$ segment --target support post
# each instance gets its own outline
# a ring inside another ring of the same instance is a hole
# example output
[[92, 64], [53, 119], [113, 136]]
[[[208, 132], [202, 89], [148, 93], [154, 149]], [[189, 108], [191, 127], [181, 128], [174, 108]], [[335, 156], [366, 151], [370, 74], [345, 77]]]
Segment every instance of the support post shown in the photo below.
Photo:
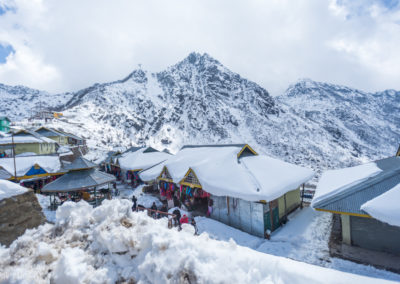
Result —
[[303, 182], [302, 186], [302, 190], [301, 199], [300, 209], [303, 209], [303, 205], [304, 193], [305, 189], [305, 185]]
[[271, 232], [274, 230], [273, 217], [272, 202], [269, 202], [269, 206], [270, 218], [271, 228]]
[[98, 206], [98, 202], [97, 197], [96, 187], [94, 187], [95, 202], [96, 208]]
[[284, 195], [284, 203], [285, 217], [285, 223], [287, 221], [287, 217], [288, 213], [287, 212], [287, 205], [286, 196], [286, 192]]

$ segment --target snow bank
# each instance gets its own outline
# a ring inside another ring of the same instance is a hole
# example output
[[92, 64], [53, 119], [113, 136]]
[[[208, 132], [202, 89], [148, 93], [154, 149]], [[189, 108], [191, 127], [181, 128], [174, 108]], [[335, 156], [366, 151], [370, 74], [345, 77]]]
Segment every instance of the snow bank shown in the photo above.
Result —
[[159, 175], [165, 165], [174, 182], [178, 183], [183, 179], [189, 168], [193, 169], [201, 184], [204, 190], [214, 195], [221, 196], [229, 196], [251, 201], [265, 200], [269, 201], [277, 198], [289, 191], [298, 188], [301, 184], [310, 179], [314, 175], [311, 170], [294, 165], [262, 155], [246, 157], [241, 158], [238, 162], [237, 155], [242, 148], [234, 146], [227, 147], [207, 147], [185, 148], [160, 165], [140, 173], [140, 177], [144, 180], [156, 179]]
[[400, 183], [393, 188], [386, 192], [368, 201], [361, 206], [361, 210], [363, 210], [371, 216], [376, 219], [394, 226], [400, 226]]
[[22, 194], [28, 191], [29, 189], [26, 188], [21, 186], [18, 184], [5, 180], [0, 180], [0, 200]]
[[125, 170], [142, 170], [147, 169], [166, 160], [171, 157], [171, 155], [163, 152], [151, 152], [143, 153], [148, 148], [143, 148], [134, 152], [128, 152], [122, 155], [122, 157], [118, 158], [119, 163], [121, 168]]
[[374, 162], [361, 165], [337, 170], [332, 170], [324, 172], [321, 177], [317, 186], [313, 200], [311, 205], [314, 206], [318, 202], [334, 195], [345, 190], [350, 187], [362, 182], [369, 178], [378, 174], [382, 171]]
[[315, 266], [280, 257], [264, 254], [239, 246], [233, 241], [223, 242], [210, 239], [207, 234], [193, 235], [194, 229], [189, 225], [184, 225], [181, 233], [175, 229], [167, 229], [167, 219], [153, 220], [144, 213], [131, 213], [131, 203], [127, 200], [107, 200], [102, 205], [94, 209], [84, 202], [74, 203], [68, 202], [59, 208], [55, 225], [45, 224], [36, 229], [29, 230], [8, 248], [0, 247], [0, 265], [1, 269], [0, 282], [47, 283], [53, 281], [57, 283], [111, 283], [129, 281], [140, 283], [180, 283], [184, 282], [215, 283], [391, 283], [388, 281], [355, 275]]
[[[43, 168], [46, 172], [51, 173], [56, 173], [61, 169], [61, 165], [60, 160], [58, 156], [43, 156], [35, 155], [37, 156], [15, 157], [16, 163], [16, 172], [17, 176], [23, 176], [36, 164]], [[0, 166], [2, 167], [10, 173], [14, 174], [14, 158], [2, 158], [0, 161]]]

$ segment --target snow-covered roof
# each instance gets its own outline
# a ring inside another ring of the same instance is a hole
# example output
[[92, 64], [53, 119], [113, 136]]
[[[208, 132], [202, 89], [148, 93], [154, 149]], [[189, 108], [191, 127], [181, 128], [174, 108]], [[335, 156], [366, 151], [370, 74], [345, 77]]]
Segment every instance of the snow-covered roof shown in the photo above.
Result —
[[148, 148], [142, 148], [132, 152], [130, 151], [122, 154], [118, 159], [121, 169], [128, 170], [142, 170], [147, 169], [164, 161], [171, 157], [171, 155], [164, 152], [154, 151], [148, 151], [147, 152]]
[[28, 191], [29, 189], [26, 188], [21, 186], [20, 185], [10, 181], [4, 180], [0, 180], [0, 200], [22, 194]]
[[312, 204], [314, 204], [320, 201], [328, 198], [345, 190], [350, 187], [360, 183], [365, 180], [372, 176], [376, 175], [382, 171], [374, 162], [369, 163], [353, 167], [350, 167], [336, 170], [332, 170], [326, 171], [322, 174], [316, 189]]
[[377, 198], [379, 204], [379, 197], [389, 191], [400, 183], [400, 157], [390, 157], [384, 159], [358, 166], [332, 171], [328, 171], [323, 174], [317, 187], [315, 196], [312, 202], [312, 207], [318, 210], [333, 212], [339, 212], [352, 215], [369, 217], [371, 213], [363, 209], [365, 204], [371, 204], [368, 202]]
[[77, 157], [71, 164], [65, 165], [65, 169], [70, 171], [73, 170], [89, 169], [97, 167], [97, 164], [94, 163], [82, 157]]
[[0, 165], [0, 180], [6, 180], [12, 178], [13, 175], [6, 170], [2, 167]]
[[[18, 177], [23, 176], [36, 164], [43, 168], [46, 172], [51, 173], [56, 173], [60, 171], [61, 167], [60, 160], [58, 156], [45, 156], [35, 155], [37, 156], [16, 157], [15, 160], [16, 168], [16, 172]], [[0, 158], [0, 167], [1, 167], [14, 176], [14, 158]]]
[[43, 127], [41, 127], [37, 129], [36, 128], [35, 132], [40, 134], [41, 135], [45, 137], [65, 136], [65, 134], [61, 132], [51, 128]]
[[[14, 144], [29, 143], [57, 143], [53, 140], [45, 137], [38, 134], [38, 133], [26, 130], [21, 130], [14, 134]], [[12, 144], [13, 140], [11, 135], [10, 135], [6, 137], [0, 137], [0, 145], [3, 144]]]
[[30, 156], [34, 156], [38, 155], [37, 153], [33, 152], [22, 152], [24, 153], [17, 154], [16, 157], [23, 157]]
[[44, 186], [42, 189], [43, 192], [66, 192], [78, 190], [98, 186], [115, 181], [116, 179], [114, 176], [94, 169], [84, 169], [86, 170], [75, 171], [71, 171], [52, 182]]
[[361, 209], [368, 213], [371, 216], [376, 219], [394, 226], [400, 226], [400, 184], [397, 184], [395, 187], [373, 199], [368, 201], [361, 206]]
[[227, 147], [194, 147], [184, 148], [165, 162], [158, 165], [146, 171], [140, 173], [140, 177], [145, 181], [157, 178], [165, 165], [172, 178], [175, 183], [181, 182], [188, 170], [192, 169], [196, 175], [204, 190], [214, 195], [221, 196], [229, 196], [239, 198], [250, 201], [257, 201], [262, 200], [271, 201], [281, 196], [288, 191], [296, 189], [303, 183], [312, 178], [314, 174], [312, 170], [291, 164], [265, 156], [261, 155], [246, 156], [238, 159], [237, 155], [242, 150], [241, 146], [231, 145]]

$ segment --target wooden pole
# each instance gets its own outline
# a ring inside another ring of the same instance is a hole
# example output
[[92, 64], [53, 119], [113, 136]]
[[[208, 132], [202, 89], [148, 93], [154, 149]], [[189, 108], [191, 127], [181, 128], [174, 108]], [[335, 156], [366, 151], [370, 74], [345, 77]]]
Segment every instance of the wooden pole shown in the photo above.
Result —
[[96, 191], [96, 187], [94, 187], [95, 203], [97, 208], [98, 204], [98, 203]]
[[16, 165], [15, 150], [14, 138], [14, 134], [12, 131], [12, 137], [13, 155], [14, 171], [14, 178], [16, 182], [17, 180], [16, 169]]
[[305, 184], [303, 182], [302, 188], [302, 192], [301, 201], [300, 207], [302, 210], [303, 206], [304, 192], [305, 188]]

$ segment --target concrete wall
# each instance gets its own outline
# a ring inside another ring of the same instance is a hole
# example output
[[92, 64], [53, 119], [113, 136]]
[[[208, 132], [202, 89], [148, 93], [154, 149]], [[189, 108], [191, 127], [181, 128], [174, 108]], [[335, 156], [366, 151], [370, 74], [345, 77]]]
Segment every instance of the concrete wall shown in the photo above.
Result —
[[24, 143], [22, 144], [15, 144], [15, 151], [17, 155], [23, 153], [28, 152], [32, 152], [38, 154], [52, 154], [56, 153], [55, 143]]
[[260, 237], [264, 237], [263, 204], [255, 202], [251, 202], [236, 198], [226, 197], [210, 196], [213, 201], [213, 211], [211, 215], [212, 218], [231, 226], [246, 232]]
[[350, 221], [350, 217], [351, 216], [342, 214], [340, 215], [341, 219], [342, 235], [342, 242], [348, 245], [351, 245], [351, 230]]
[[40, 147], [38, 143], [27, 143], [23, 144], [15, 144], [15, 151], [17, 155], [23, 153], [28, 152], [32, 152], [37, 154], [41, 154], [40, 151]]
[[352, 216], [350, 216], [351, 239], [353, 245], [369, 249], [378, 251], [382, 251], [394, 254], [400, 255], [400, 227], [394, 226], [384, 223], [372, 218], [367, 218]]

